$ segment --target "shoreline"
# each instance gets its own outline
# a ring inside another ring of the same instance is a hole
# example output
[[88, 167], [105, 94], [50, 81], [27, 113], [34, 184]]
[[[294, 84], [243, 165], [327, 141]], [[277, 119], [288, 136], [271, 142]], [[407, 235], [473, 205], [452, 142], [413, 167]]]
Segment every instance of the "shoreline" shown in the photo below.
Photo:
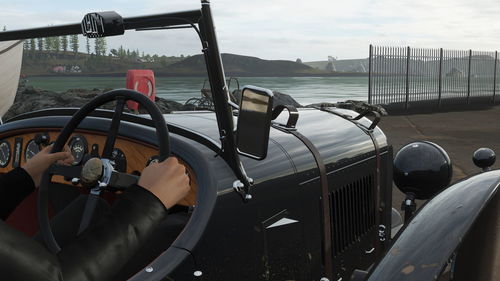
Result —
[[[340, 73], [324, 74], [320, 75], [316, 74], [305, 74], [283, 75], [272, 75], [250, 74], [235, 73], [227, 72], [225, 77], [241, 77], [264, 78], [279, 78], [284, 77], [288, 78], [301, 77], [317, 78], [336, 77], [368, 77], [368, 73]], [[50, 74], [45, 74], [27, 75], [26, 78], [35, 77], [126, 77], [126, 73], [120, 73], [96, 73], [62, 74], [58, 73]], [[155, 77], [182, 77], [205, 78], [208, 76], [205, 74], [185, 74], [173, 73], [169, 74], [155, 73]]]

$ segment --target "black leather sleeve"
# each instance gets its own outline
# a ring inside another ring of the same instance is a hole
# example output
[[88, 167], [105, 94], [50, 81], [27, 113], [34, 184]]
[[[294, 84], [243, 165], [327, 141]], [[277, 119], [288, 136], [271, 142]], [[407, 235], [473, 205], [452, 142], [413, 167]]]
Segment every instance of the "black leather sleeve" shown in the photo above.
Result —
[[62, 280], [66, 281], [85, 280], [111, 280], [120, 270], [124, 265], [148, 239], [155, 228], [166, 216], [167, 210], [158, 198], [142, 187], [136, 185], [129, 188], [114, 205], [110, 211], [100, 219], [98, 224], [84, 233], [75, 241], [61, 251], [57, 256], [47, 251], [42, 245], [4, 223], [0, 220], [0, 279], [12, 281], [21, 280]]
[[9, 172], [0, 176], [0, 219], [5, 220], [11, 213], [15, 209], [17, 205], [23, 201], [30, 193], [34, 191], [35, 187], [34, 183], [30, 175], [21, 167], [17, 167]]
[[142, 187], [134, 185], [127, 190], [115, 204], [107, 215], [100, 220], [98, 224], [87, 231], [74, 243], [62, 250], [58, 256], [61, 266], [64, 280], [111, 280], [127, 262], [147, 240], [155, 228], [166, 216], [167, 210], [158, 198]]

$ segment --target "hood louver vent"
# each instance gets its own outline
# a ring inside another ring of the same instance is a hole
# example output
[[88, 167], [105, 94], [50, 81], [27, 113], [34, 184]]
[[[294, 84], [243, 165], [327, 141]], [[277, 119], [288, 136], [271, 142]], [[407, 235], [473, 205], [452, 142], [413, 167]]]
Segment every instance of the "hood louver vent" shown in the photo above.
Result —
[[374, 200], [375, 196], [374, 175], [367, 175], [341, 187], [330, 193], [330, 207], [332, 221], [333, 251], [334, 256], [341, 254], [352, 245], [361, 240], [363, 236], [372, 230], [375, 225], [375, 207]]

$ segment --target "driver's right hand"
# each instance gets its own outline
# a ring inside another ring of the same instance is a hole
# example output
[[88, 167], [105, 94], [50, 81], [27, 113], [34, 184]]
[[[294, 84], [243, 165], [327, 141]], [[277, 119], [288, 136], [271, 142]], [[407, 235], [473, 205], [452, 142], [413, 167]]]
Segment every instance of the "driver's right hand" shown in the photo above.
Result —
[[160, 163], [153, 163], [144, 169], [139, 180], [138, 184], [152, 193], [160, 200], [167, 209], [169, 209], [186, 196], [190, 189], [189, 180], [185, 167], [178, 162], [177, 158], [173, 157], [171, 157]]

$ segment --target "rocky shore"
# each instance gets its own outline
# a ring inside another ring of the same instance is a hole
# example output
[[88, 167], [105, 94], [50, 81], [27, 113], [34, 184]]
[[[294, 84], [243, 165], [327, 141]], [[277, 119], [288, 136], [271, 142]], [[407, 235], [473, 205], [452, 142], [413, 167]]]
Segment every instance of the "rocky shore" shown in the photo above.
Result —
[[[31, 87], [20, 87], [16, 96], [14, 103], [9, 110], [3, 117], [4, 121], [23, 113], [50, 108], [54, 108], [73, 107], [80, 108], [98, 95], [113, 89], [95, 89], [91, 90], [79, 89], [72, 89], [62, 93], [55, 92], [38, 89]], [[157, 98], [156, 103], [163, 113], [168, 113], [172, 111], [195, 110], [194, 106], [190, 105], [186, 105], [173, 101], [161, 98]], [[114, 109], [116, 103], [112, 102], [104, 105], [100, 108], [109, 109]], [[124, 112], [130, 112], [132, 111], [125, 107]]]
[[[3, 117], [3, 120], [7, 120], [15, 116], [28, 112], [51, 108], [60, 108], [71, 107], [80, 108], [98, 95], [113, 89], [94, 89], [90, 90], [82, 89], [72, 89], [61, 93], [34, 88], [30, 86], [20, 86], [17, 93], [14, 103], [9, 110]], [[203, 95], [189, 100], [184, 104], [159, 97], [156, 98], [156, 103], [162, 112], [166, 114], [175, 111], [208, 110], [213, 110], [213, 104], [211, 100], [209, 91], [206, 90], [207, 95]], [[309, 105], [306, 107], [315, 106], [331, 106], [349, 109], [359, 112], [369, 110], [373, 110], [377, 111], [383, 115], [387, 114], [384, 109], [379, 106], [370, 105], [365, 102], [355, 101], [347, 101], [345, 102]], [[274, 106], [281, 105], [292, 105], [298, 108], [304, 107], [288, 95], [280, 92], [274, 91]], [[235, 90], [232, 94], [233, 102], [238, 103], [241, 95], [241, 90]], [[108, 109], [114, 109], [116, 103], [112, 102], [102, 106], [101, 108]], [[125, 107], [124, 112], [133, 112]], [[145, 113], [141, 108], [139, 113]]]

